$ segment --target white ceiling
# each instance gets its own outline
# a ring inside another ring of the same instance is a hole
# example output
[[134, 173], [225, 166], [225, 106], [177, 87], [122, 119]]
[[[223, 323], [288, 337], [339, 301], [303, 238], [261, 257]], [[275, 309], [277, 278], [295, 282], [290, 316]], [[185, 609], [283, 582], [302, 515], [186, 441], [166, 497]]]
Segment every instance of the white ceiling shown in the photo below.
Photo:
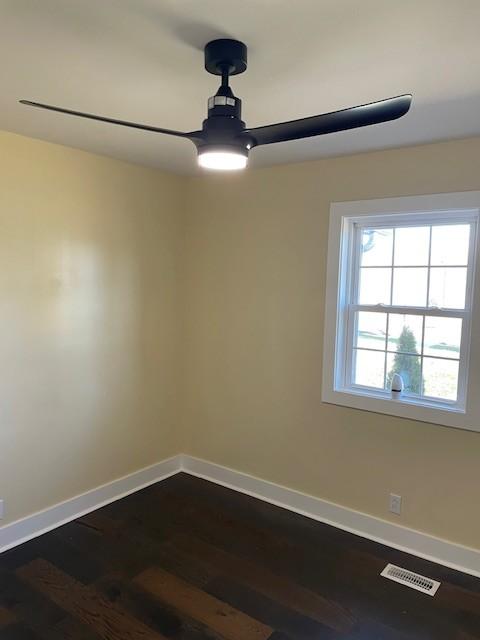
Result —
[[16, 103], [23, 98], [178, 130], [198, 130], [206, 114], [206, 99], [215, 92], [218, 80], [204, 71], [202, 46], [213, 37], [235, 37], [249, 46], [249, 67], [246, 73], [231, 80], [234, 91], [243, 101], [243, 117], [249, 127], [317, 114], [409, 92], [415, 94], [411, 112], [401, 120], [364, 129], [254, 149], [251, 165], [260, 166], [480, 134], [480, 0], [195, 0], [0, 0], [0, 128], [175, 172], [192, 173], [196, 167], [194, 147], [188, 141], [32, 109]]

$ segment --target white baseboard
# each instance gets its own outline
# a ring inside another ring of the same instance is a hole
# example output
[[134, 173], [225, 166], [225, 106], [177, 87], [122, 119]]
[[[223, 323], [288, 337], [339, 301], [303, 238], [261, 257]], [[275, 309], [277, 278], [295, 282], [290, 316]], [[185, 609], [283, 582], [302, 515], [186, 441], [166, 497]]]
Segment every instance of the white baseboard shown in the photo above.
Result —
[[290, 489], [220, 465], [183, 454], [170, 458], [87, 492], [0, 528], [0, 553], [49, 531], [112, 502], [182, 471], [243, 493], [363, 537], [480, 578], [480, 551], [437, 538], [427, 534]]
[[58, 504], [11, 523], [0, 528], [0, 553], [38, 536], [99, 508], [179, 472], [181, 467], [181, 456], [177, 455], [101, 486]]
[[444, 540], [334, 503], [318, 498], [206, 461], [183, 454], [181, 458], [182, 470], [190, 474], [238, 491], [354, 534], [480, 578], [480, 551]]

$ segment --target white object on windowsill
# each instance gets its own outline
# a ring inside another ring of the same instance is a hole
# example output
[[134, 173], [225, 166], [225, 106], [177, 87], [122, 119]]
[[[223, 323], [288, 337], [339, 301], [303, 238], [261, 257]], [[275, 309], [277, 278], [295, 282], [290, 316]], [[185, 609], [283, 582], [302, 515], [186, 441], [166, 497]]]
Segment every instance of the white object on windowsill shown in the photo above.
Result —
[[400, 400], [403, 394], [404, 388], [404, 383], [402, 378], [400, 374], [395, 373], [392, 378], [391, 387], [391, 396], [393, 400]]

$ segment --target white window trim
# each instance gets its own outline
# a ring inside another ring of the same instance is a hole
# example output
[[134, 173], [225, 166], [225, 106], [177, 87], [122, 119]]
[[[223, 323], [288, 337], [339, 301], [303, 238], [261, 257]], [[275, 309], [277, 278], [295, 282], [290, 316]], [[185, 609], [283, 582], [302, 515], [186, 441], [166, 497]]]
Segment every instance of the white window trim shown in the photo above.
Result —
[[[401, 401], [393, 400], [387, 394], [377, 393], [368, 389], [356, 391], [350, 388], [345, 389], [339, 377], [339, 368], [335, 366], [341, 344], [345, 344], [345, 338], [337, 330], [337, 326], [343, 328], [347, 323], [339, 323], [339, 319], [344, 310], [345, 287], [350, 287], [350, 282], [340, 280], [340, 276], [346, 272], [342, 267], [351, 252], [348, 244], [351, 240], [353, 223], [360, 220], [366, 223], [369, 216], [404, 214], [411, 217], [418, 223], [419, 218], [427, 223], [434, 217], [436, 221], [443, 216], [450, 217], [453, 211], [458, 211], [459, 221], [475, 219], [478, 223], [480, 212], [480, 191], [465, 192], [347, 202], [332, 203], [330, 210], [325, 313], [322, 401], [330, 403], [432, 423], [480, 432], [480, 297], [472, 290], [471, 323], [465, 323], [462, 339], [463, 344], [470, 333], [470, 350], [465, 359], [468, 371], [466, 386], [466, 401], [462, 408], [434, 405], [405, 397]], [[477, 259], [479, 236], [478, 232], [471, 239], [473, 246], [473, 272], [477, 292], [480, 286], [480, 259]]]

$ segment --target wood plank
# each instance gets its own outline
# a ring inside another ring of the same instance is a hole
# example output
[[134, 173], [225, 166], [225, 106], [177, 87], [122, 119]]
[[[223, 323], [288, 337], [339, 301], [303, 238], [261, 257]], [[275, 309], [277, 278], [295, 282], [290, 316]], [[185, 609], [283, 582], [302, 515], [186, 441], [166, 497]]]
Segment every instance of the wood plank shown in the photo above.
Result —
[[193, 565], [195, 561], [208, 562], [214, 569], [216, 576], [234, 576], [236, 581], [244, 582], [249, 587], [284, 606], [340, 632], [347, 632], [351, 630], [356, 622], [355, 618], [347, 609], [315, 592], [301, 586], [284, 576], [273, 572], [268, 569], [237, 557], [192, 536], [180, 535], [174, 538], [170, 544], [188, 554]]
[[227, 640], [265, 640], [271, 636], [273, 629], [263, 624], [197, 588], [190, 585], [179, 578], [159, 568], [152, 568], [143, 572], [135, 578], [134, 582], [162, 601], [167, 603], [174, 608], [201, 622], [213, 630], [219, 633]]
[[96, 634], [93, 630], [74, 618], [68, 616], [54, 626], [47, 629], [39, 630], [42, 640], [100, 640], [100, 636]]
[[15, 621], [15, 617], [13, 613], [10, 611], [1, 606], [0, 607], [0, 628], [1, 628], [13, 623]]
[[94, 630], [104, 640], [165, 640], [165, 637], [157, 633], [132, 617], [100, 595], [96, 590], [79, 583], [46, 561], [38, 559], [17, 570], [17, 574], [24, 580], [47, 596], [66, 611]]
[[95, 518], [92, 513], [88, 519], [84, 518], [66, 525], [66, 531], [70, 544], [85, 556], [92, 557], [103, 567], [102, 576], [121, 573], [128, 577], [133, 577], [145, 569], [155, 564], [155, 549], [161, 540], [154, 540], [154, 544], [145, 545], [142, 540], [132, 541], [130, 523], [118, 523], [106, 517], [100, 512], [94, 512], [99, 515]]
[[136, 584], [116, 576], [108, 576], [94, 584], [96, 588], [108, 598], [133, 616], [161, 634], [176, 640], [223, 640], [220, 636], [198, 621], [173, 608], [162, 602]]
[[480, 633], [479, 635], [472, 636], [472, 635], [468, 633], [463, 631], [459, 631], [455, 637], [454, 640], [479, 640], [480, 637]]
[[52, 626], [58, 622], [65, 616], [65, 612], [52, 601], [23, 581], [15, 574], [9, 571], [4, 573], [0, 572], [0, 606], [3, 606], [13, 614], [19, 623], [23, 622], [27, 623], [30, 628], [47, 628]]
[[436, 603], [442, 607], [448, 607], [449, 609], [466, 611], [480, 616], [480, 593], [467, 590], [456, 585], [447, 582], [443, 582], [435, 597]]
[[339, 633], [319, 622], [303, 615], [257, 592], [245, 585], [238, 582], [233, 578], [223, 576], [218, 578], [208, 585], [206, 589], [207, 593], [227, 603], [231, 606], [239, 610], [295, 640], [337, 640], [345, 638], [345, 634]]
[[1, 633], [1, 640], [44, 640], [33, 629], [21, 623], [14, 623], [4, 628]]

